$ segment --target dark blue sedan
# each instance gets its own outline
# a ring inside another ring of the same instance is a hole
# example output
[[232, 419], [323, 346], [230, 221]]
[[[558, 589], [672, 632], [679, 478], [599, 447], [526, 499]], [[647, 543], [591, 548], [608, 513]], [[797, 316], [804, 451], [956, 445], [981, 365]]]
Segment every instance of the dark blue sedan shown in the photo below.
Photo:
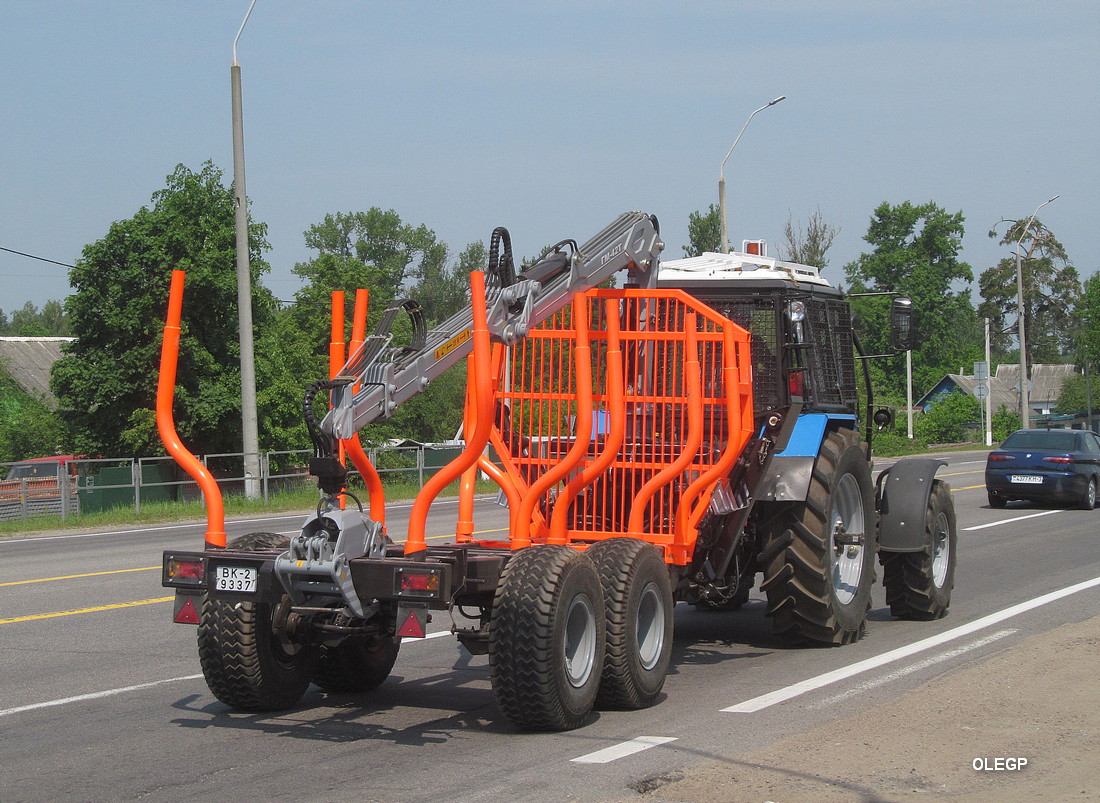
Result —
[[988, 455], [985, 473], [985, 481], [990, 507], [1004, 508], [1007, 502], [1013, 500], [1047, 501], [1072, 504], [1082, 509], [1095, 509], [1100, 485], [1100, 437], [1095, 432], [1071, 430], [1028, 430], [1015, 431]]

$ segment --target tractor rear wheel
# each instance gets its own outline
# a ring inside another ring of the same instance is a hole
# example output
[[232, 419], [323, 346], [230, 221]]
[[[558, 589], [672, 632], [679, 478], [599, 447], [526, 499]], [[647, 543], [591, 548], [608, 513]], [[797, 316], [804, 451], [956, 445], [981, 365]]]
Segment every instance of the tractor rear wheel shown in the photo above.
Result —
[[[273, 623], [278, 606], [269, 603], [217, 600], [206, 597], [202, 603], [198, 634], [198, 645], [200, 664], [208, 686], [218, 699], [232, 708], [247, 711], [266, 711], [286, 709], [296, 705], [308, 688], [314, 673], [318, 657], [316, 648], [292, 643], [275, 634]], [[241, 551], [282, 553], [289, 545], [289, 538], [271, 533], [254, 533], [234, 539], [226, 548]], [[289, 602], [284, 595], [283, 604]]]
[[595, 543], [586, 553], [595, 565], [603, 587], [607, 620], [606, 655], [596, 706], [626, 710], [635, 710], [653, 705], [663, 686], [671, 658], [673, 626], [673, 601], [670, 575], [659, 550], [647, 542], [630, 538], [616, 538]]
[[947, 612], [954, 583], [957, 537], [955, 513], [949, 487], [942, 480], [934, 480], [929, 499], [925, 523], [925, 544], [922, 551], [909, 553], [881, 553], [887, 602], [893, 615], [900, 618], [918, 620], [933, 620], [943, 617]]
[[489, 629], [490, 680], [503, 713], [518, 727], [529, 730], [568, 730], [580, 726], [590, 714], [598, 691], [605, 654], [605, 607], [600, 579], [589, 557], [567, 546], [545, 545], [523, 548], [508, 561], [495, 594]]
[[766, 574], [760, 588], [767, 593], [768, 615], [772, 617], [775, 631], [788, 637], [828, 644], [847, 644], [863, 636], [875, 574], [876, 532], [874, 498], [869, 465], [857, 432], [843, 428], [826, 436], [813, 469], [806, 502], [789, 505], [780, 525], [761, 555]]

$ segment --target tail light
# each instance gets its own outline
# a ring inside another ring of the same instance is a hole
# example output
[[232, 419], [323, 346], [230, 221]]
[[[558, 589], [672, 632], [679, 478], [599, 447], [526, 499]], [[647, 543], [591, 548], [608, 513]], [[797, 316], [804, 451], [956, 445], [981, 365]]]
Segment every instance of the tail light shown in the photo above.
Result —
[[171, 557], [165, 562], [163, 584], [171, 586], [199, 587], [204, 586], [206, 562], [205, 558], [197, 557]]
[[1056, 464], [1075, 464], [1075, 459], [1070, 456], [1050, 456], [1042, 459], [1045, 462]]
[[992, 453], [988, 455], [988, 462], [992, 463], [995, 462], [1005, 462], [1010, 461], [1014, 459], [1012, 455]]
[[797, 399], [801, 400], [804, 396], [804, 372], [800, 370], [788, 372], [788, 384], [789, 394], [792, 399]]
[[395, 573], [395, 594], [399, 597], [416, 597], [437, 598], [441, 597], [441, 569], [424, 569], [398, 568]]

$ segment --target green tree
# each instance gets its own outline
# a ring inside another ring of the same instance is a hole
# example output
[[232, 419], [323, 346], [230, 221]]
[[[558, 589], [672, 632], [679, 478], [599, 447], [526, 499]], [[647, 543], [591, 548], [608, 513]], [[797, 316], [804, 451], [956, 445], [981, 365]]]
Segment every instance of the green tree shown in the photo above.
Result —
[[66, 449], [61, 421], [45, 401], [25, 391], [14, 381], [5, 365], [0, 361], [0, 462], [12, 462], [29, 458], [54, 454]]
[[[979, 315], [990, 318], [996, 334], [996, 346], [1003, 351], [1018, 330], [1018, 297], [1015, 247], [1019, 247], [1023, 290], [1025, 337], [1028, 364], [1059, 362], [1072, 349], [1072, 314], [1082, 294], [1077, 270], [1070, 264], [1063, 246], [1038, 219], [1011, 220], [999, 244], [1014, 247], [1013, 255], [1004, 257], [993, 267], [983, 272], [979, 278], [979, 290], [984, 301], [979, 307]], [[997, 230], [989, 231], [990, 237], [997, 237]]]
[[[885, 202], [876, 208], [865, 239], [873, 249], [845, 267], [851, 293], [884, 292], [906, 295], [913, 300], [914, 320], [913, 380], [915, 397], [934, 385], [943, 375], [981, 357], [983, 334], [969, 296], [969, 283], [974, 279], [970, 266], [958, 258], [964, 231], [962, 212], [952, 214], [930, 202], [918, 206], [905, 202], [895, 207]], [[882, 354], [892, 352], [889, 340], [889, 301], [883, 298], [855, 298], [852, 305], [857, 315], [859, 336], [867, 354]], [[889, 398], [904, 397], [905, 360], [903, 354], [875, 361], [876, 390]]]
[[1010, 434], [1015, 431], [1020, 427], [1020, 416], [1018, 412], [1008, 410], [1003, 404], [992, 417], [992, 433], [994, 442], [1000, 443]]
[[[75, 292], [64, 303], [75, 340], [53, 368], [51, 387], [61, 403], [60, 412], [70, 430], [74, 447], [82, 453], [151, 455], [162, 452], [153, 414], [161, 340], [171, 272], [176, 268], [187, 271], [175, 408], [178, 432], [192, 450], [199, 453], [239, 451], [241, 442], [239, 346], [236, 294], [234, 192], [222, 184], [222, 172], [208, 160], [197, 173], [180, 164], [167, 179], [167, 187], [152, 194], [152, 207], [143, 207], [130, 219], [113, 223], [105, 237], [86, 247], [69, 277]], [[266, 247], [266, 225], [250, 224], [250, 240], [254, 325], [262, 331], [273, 315], [274, 299], [257, 281], [269, 268], [260, 256]]]
[[720, 252], [721, 248], [720, 225], [720, 211], [717, 205], [711, 204], [705, 213], [696, 211], [689, 214], [688, 230], [690, 246], [682, 246], [685, 257], [701, 256], [704, 252]]
[[816, 210], [808, 219], [805, 232], [789, 217], [784, 229], [785, 245], [783, 259], [797, 263], [816, 267], [820, 270], [824, 270], [828, 262], [826, 255], [834, 240], [838, 230], [825, 222], [820, 210]]
[[[300, 394], [310, 382], [327, 374], [327, 345], [329, 341], [331, 293], [335, 290], [343, 291], [349, 310], [358, 287], [370, 290], [369, 333], [393, 300], [413, 297], [423, 306], [428, 327], [435, 326], [469, 303], [469, 271], [486, 268], [486, 248], [482, 242], [468, 245], [451, 265], [448, 248], [428, 227], [405, 224], [396, 212], [374, 208], [366, 212], [330, 214], [305, 232], [306, 245], [319, 252], [316, 257], [295, 267], [295, 272], [307, 281], [279, 323], [283, 363], [272, 367], [273, 380], [285, 388], [294, 387], [296, 410], [270, 397], [271, 411], [283, 410], [278, 425], [282, 431], [304, 437], [304, 429], [300, 424]], [[392, 417], [371, 424], [360, 434], [369, 443], [398, 437], [432, 441], [453, 437], [461, 420], [465, 382], [464, 366], [457, 366], [445, 376], [433, 381], [425, 392], [402, 405]], [[394, 344], [404, 344], [411, 331], [407, 318], [401, 314], [393, 325]]]
[[1094, 377], [1100, 376], [1100, 272], [1096, 272], [1086, 279], [1083, 285], [1083, 292], [1074, 312], [1074, 337], [1076, 344], [1076, 365], [1084, 372], [1087, 363], [1089, 374]]
[[944, 395], [936, 400], [926, 412], [918, 416], [914, 421], [914, 435], [927, 444], [959, 443], [967, 440], [970, 430], [980, 426], [980, 405], [978, 400], [967, 394], [955, 392]]
[[69, 336], [68, 321], [64, 314], [61, 302], [54, 300], [46, 302], [41, 311], [30, 301], [26, 302], [22, 308], [13, 312], [10, 318], [0, 309], [0, 335], [11, 335], [23, 337]]

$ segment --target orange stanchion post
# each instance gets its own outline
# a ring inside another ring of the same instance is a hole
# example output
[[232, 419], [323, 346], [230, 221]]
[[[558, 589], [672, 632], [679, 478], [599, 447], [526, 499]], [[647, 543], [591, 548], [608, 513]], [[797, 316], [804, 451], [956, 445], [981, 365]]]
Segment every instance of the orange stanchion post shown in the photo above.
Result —
[[[628, 530], [631, 535], [642, 535], [645, 510], [652, 498], [662, 486], [669, 484], [683, 472], [695, 459], [702, 441], [702, 414], [701, 375], [698, 346], [697, 313], [690, 312], [685, 315], [684, 384], [683, 390], [687, 400], [687, 436], [681, 446], [682, 451], [679, 456], [642, 486], [635, 498], [628, 522]], [[674, 563], [685, 564], [684, 545], [678, 542], [674, 534], [671, 558]]]
[[[518, 517], [519, 532], [513, 537], [513, 549], [522, 548], [531, 544], [534, 510], [541, 496], [565, 477], [582, 461], [590, 445], [592, 424], [592, 375], [587, 311], [584, 295], [577, 293], [573, 302], [573, 323], [576, 334], [575, 358], [577, 399], [575, 431], [572, 445], [560, 462], [550, 468], [530, 486], [523, 499]], [[548, 542], [554, 544], [565, 544], [563, 512], [558, 532], [551, 530]]]
[[[357, 432], [353, 437], [341, 441], [341, 445], [355, 467], [363, 478], [369, 497], [369, 509], [371, 519], [385, 526], [385, 495], [380, 476], [363, 449]], [[365, 342], [366, 321], [369, 304], [369, 290], [357, 288], [353, 316], [352, 336], [348, 353], [353, 358]]]
[[159, 433], [166, 448], [180, 466], [197, 482], [204, 496], [207, 512], [207, 529], [205, 540], [207, 547], [225, 548], [226, 544], [223, 499], [216, 481], [205, 466], [183, 445], [176, 431], [173, 414], [174, 392], [179, 351], [180, 329], [185, 272], [175, 269], [172, 274], [167, 318], [163, 337], [156, 403], [156, 419]]
[[[329, 351], [329, 369], [330, 379], [335, 377], [345, 362], [344, 318], [345, 298], [343, 291], [333, 291], [331, 297], [331, 321]], [[338, 458], [343, 465], [346, 461], [343, 440], [338, 446]], [[340, 493], [339, 498], [340, 509], [344, 509], [346, 505], [346, 497]]]
[[[608, 408], [611, 428], [619, 430], [617, 443], [612, 432], [593, 464], [582, 470], [563, 488], [556, 501], [551, 515], [549, 544], [563, 544], [568, 542], [566, 527], [569, 509], [576, 497], [584, 487], [593, 481], [614, 458], [621, 443], [625, 422], [615, 422], [616, 415], [623, 419], [622, 398], [622, 367], [619, 359], [618, 314], [611, 315], [608, 307], [608, 346], [606, 353], [608, 368]], [[588, 306], [585, 298], [579, 295], [574, 303], [574, 316], [577, 333], [576, 361], [577, 375], [577, 421], [574, 443], [562, 464], [564, 470], [563, 477], [584, 459], [592, 442], [593, 417], [591, 343], [588, 322]], [[614, 400], [617, 391], [618, 403]]]
[[[456, 526], [456, 542], [467, 542], [471, 540], [474, 529], [474, 492], [478, 467], [476, 463], [461, 474], [458, 503], [458, 520]], [[467, 385], [468, 391], [465, 398], [464, 409], [463, 434], [476, 431], [477, 407], [472, 390], [477, 383], [472, 358], [467, 361]]]
[[[696, 498], [705, 492], [712, 491], [714, 484], [727, 475], [740, 455], [752, 432], [751, 415], [751, 388], [747, 398], [743, 398], [744, 388], [739, 375], [737, 342], [734, 325], [723, 325], [723, 346], [722, 389], [726, 396], [724, 408], [726, 413], [727, 439], [723, 452], [710, 469], [702, 473], [685, 491], [678, 506], [675, 519], [677, 541], [683, 543], [694, 540], [694, 530], [706, 509], [704, 504], [695, 505]], [[745, 428], [742, 410], [747, 404], [750, 413], [749, 426]], [[743, 345], [747, 346], [748, 338], [743, 336]], [[703, 501], [708, 503], [709, 495]]]
[[471, 298], [473, 310], [472, 336], [473, 350], [468, 359], [474, 362], [474, 399], [478, 406], [475, 431], [466, 435], [466, 445], [461, 455], [428, 479], [415, 500], [410, 515], [409, 530], [404, 553], [410, 555], [423, 552], [427, 548], [425, 536], [427, 514], [432, 503], [441, 491], [477, 461], [488, 442], [492, 424], [492, 412], [494, 400], [492, 389], [492, 359], [490, 335], [488, 331], [484, 272], [474, 270], [471, 274]]

